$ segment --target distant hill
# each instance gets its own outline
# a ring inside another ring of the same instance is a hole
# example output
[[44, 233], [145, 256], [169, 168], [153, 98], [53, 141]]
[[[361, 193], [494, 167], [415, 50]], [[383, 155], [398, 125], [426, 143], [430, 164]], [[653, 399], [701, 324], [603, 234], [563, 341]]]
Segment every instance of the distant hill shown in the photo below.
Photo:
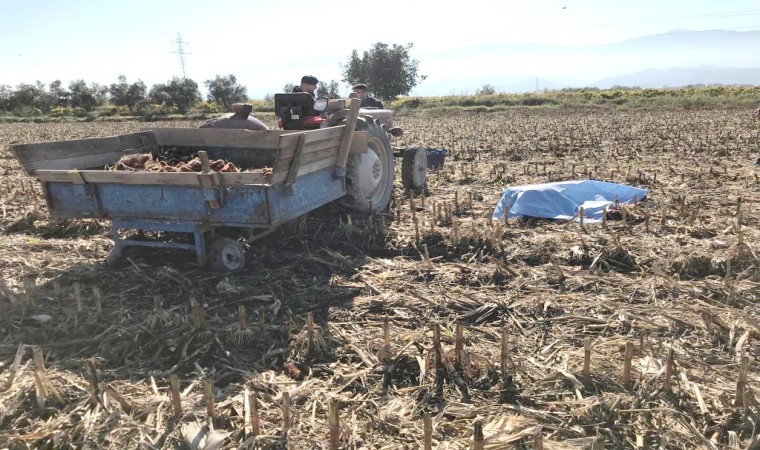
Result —
[[701, 31], [676, 30], [669, 33], [641, 37], [612, 44], [588, 48], [586, 58], [598, 60], [606, 59], [619, 68], [617, 74], [603, 76], [592, 81], [594, 85], [603, 88], [618, 85], [649, 87], [674, 87], [695, 84], [760, 84], [760, 50], [760, 31], [727, 31], [723, 30]]
[[594, 83], [595, 87], [606, 88], [614, 86], [636, 86], [644, 88], [679, 87], [700, 84], [721, 84], [730, 85], [734, 84], [745, 85], [760, 85], [760, 68], [742, 68], [728, 67], [703, 66], [699, 67], [683, 67], [664, 69], [647, 69], [625, 75], [605, 78]]
[[511, 83], [501, 87], [501, 90], [505, 92], [517, 93], [531, 92], [545, 90], [557, 90], [567, 86], [563, 84], [541, 78], [536, 79], [529, 79]]
[[701, 31], [675, 30], [667, 33], [639, 37], [609, 44], [576, 47], [552, 45], [533, 45], [502, 43], [456, 49], [420, 57], [422, 71], [430, 70], [431, 77], [415, 89], [415, 95], [443, 95], [454, 92], [471, 94], [486, 83], [506, 92], [530, 92], [536, 90], [536, 79], [539, 79], [538, 90], [588, 86], [637, 85], [643, 87], [662, 87], [692, 84], [760, 84], [756, 68], [760, 67], [760, 31], [737, 31], [715, 30]]
[[[684, 52], [698, 51], [704, 54], [716, 51], [731, 57], [737, 57], [739, 62], [744, 57], [756, 57], [757, 46], [760, 42], [760, 31], [707, 30], [703, 31], [681, 30], [673, 30], [671, 32], [634, 38], [610, 44], [596, 46], [597, 49], [604, 49], [616, 52], [622, 51], [627, 52], [646, 52], [665, 53], [677, 58]], [[754, 50], [749, 53], [745, 53], [746, 50]]]

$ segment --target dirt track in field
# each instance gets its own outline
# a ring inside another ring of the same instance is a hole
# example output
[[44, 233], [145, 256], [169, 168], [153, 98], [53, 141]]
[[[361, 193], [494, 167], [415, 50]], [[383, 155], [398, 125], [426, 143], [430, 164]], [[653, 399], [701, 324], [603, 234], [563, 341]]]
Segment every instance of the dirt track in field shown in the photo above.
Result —
[[[760, 124], [745, 111], [527, 111], [447, 117], [405, 116], [397, 120], [407, 133], [393, 145], [448, 149], [444, 169], [430, 174], [427, 194], [410, 201], [399, 190], [389, 210], [373, 217], [349, 217], [335, 206], [322, 207], [289, 229], [250, 249], [248, 270], [225, 276], [195, 266], [193, 255], [145, 250], [130, 252], [125, 266], [113, 269], [102, 264], [111, 247], [108, 223], [89, 220], [49, 220], [38, 183], [23, 175], [8, 150], [8, 144], [113, 135], [151, 126], [197, 127], [201, 122], [0, 125], [0, 299], [4, 312], [0, 324], [0, 400], [0, 445], [42, 448], [179, 448], [199, 433], [227, 448], [328, 448], [330, 404], [338, 405], [342, 448], [423, 448], [425, 415], [431, 416], [433, 448], [470, 448], [477, 423], [482, 425], [487, 448], [531, 447], [539, 435], [545, 448], [628, 448], [638, 444], [668, 448], [747, 448], [759, 429], [760, 349], [760, 180]], [[503, 189], [512, 185], [585, 178], [621, 182], [649, 189], [647, 200], [627, 207], [605, 226], [532, 220], [488, 221]], [[203, 388], [213, 381], [214, 432], [193, 427], [207, 422], [210, 412]], [[178, 376], [182, 412], [175, 416], [169, 390], [171, 376]], [[45, 368], [36, 373], [32, 346], [42, 348]], [[23, 279], [34, 275], [36, 289], [26, 297]], [[584, 370], [584, 344], [591, 347], [589, 370]], [[736, 395], [743, 360], [748, 372]], [[97, 375], [97, 397], [92, 397], [92, 368]], [[259, 414], [249, 414], [255, 392]], [[437, 327], [441, 337], [440, 353], [433, 338]]]

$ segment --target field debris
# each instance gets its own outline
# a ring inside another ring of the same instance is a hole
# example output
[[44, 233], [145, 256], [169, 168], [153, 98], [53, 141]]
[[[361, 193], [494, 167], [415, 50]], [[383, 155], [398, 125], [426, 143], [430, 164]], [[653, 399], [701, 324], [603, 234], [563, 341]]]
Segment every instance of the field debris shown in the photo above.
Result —
[[[197, 153], [187, 148], [173, 147], [160, 147], [158, 151], [154, 153], [132, 154], [126, 155], [122, 157], [114, 164], [107, 167], [108, 170], [144, 171], [153, 172], [200, 172], [203, 170], [201, 160], [197, 155]], [[209, 159], [210, 170], [220, 172], [241, 172], [241, 169], [231, 162], [221, 159]]]
[[[362, 217], [329, 204], [250, 248], [251, 265], [245, 272], [223, 275], [209, 272], [182, 253], [140, 248], [126, 255], [125, 267], [109, 268], [102, 264], [112, 245], [107, 222], [49, 218], [41, 186], [24, 175], [7, 150], [9, 143], [133, 132], [138, 124], [0, 124], [0, 290], [0, 446], [10, 448], [276, 449], [280, 448], [421, 449], [518, 448], [758, 448], [760, 371], [760, 182], [754, 162], [760, 143], [760, 130], [745, 111], [719, 110], [660, 111], [556, 111], [543, 109], [435, 118], [402, 115], [397, 122], [407, 131], [393, 145], [447, 148], [446, 164], [430, 176], [424, 193], [397, 192], [389, 210]], [[492, 220], [493, 207], [508, 185], [588, 178], [627, 183], [649, 189], [646, 201], [621, 206], [601, 224], [537, 219]]]
[[[152, 153], [131, 154], [121, 157], [117, 162], [106, 167], [107, 170], [118, 171], [176, 172], [200, 172], [204, 170], [198, 152], [185, 147], [160, 147], [156, 152]], [[266, 173], [272, 174], [272, 167], [254, 168], [242, 168], [230, 161], [223, 159], [209, 159], [209, 169], [213, 171], [230, 173], [245, 172], [250, 170], [261, 169]]]
[[[202, 170], [200, 159], [196, 157], [186, 162], [179, 162], [175, 164], [160, 160], [156, 160], [153, 155], [149, 154], [139, 154], [127, 155], [123, 157], [116, 163], [107, 169], [112, 170], [144, 171], [153, 172], [201, 172]], [[218, 172], [241, 172], [232, 162], [219, 159], [209, 161], [211, 169]]]

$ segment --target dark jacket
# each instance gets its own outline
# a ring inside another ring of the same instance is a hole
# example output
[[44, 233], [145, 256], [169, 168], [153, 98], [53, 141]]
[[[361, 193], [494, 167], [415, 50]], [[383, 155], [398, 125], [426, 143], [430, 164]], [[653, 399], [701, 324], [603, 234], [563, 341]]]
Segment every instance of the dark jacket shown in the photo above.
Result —
[[361, 106], [362, 107], [372, 107], [382, 109], [384, 109], [383, 103], [375, 98], [371, 97], [366, 97], [368, 98], [362, 99]]

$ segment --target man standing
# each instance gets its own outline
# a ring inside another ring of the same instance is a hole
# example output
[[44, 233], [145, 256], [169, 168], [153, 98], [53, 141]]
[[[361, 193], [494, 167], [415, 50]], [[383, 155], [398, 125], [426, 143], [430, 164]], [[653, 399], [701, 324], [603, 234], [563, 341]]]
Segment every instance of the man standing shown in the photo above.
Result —
[[367, 107], [383, 109], [384, 107], [382, 102], [373, 97], [369, 96], [368, 86], [365, 84], [358, 84], [352, 87], [353, 92], [358, 95], [361, 100], [361, 107]]
[[300, 86], [293, 87], [292, 92], [304, 92], [308, 93], [313, 97], [315, 97], [315, 91], [317, 87], [318, 81], [316, 77], [310, 75], [306, 75], [301, 78]]

